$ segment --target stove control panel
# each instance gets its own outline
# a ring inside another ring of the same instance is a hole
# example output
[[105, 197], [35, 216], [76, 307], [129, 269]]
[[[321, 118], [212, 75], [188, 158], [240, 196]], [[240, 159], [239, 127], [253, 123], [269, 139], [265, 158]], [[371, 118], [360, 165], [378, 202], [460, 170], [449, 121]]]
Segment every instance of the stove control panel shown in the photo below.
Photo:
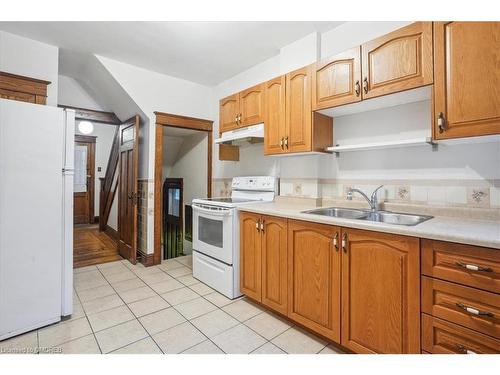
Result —
[[277, 192], [278, 188], [278, 178], [271, 176], [248, 176], [244, 177], [233, 177], [232, 182], [232, 190], [241, 190], [264, 191], [270, 191]]

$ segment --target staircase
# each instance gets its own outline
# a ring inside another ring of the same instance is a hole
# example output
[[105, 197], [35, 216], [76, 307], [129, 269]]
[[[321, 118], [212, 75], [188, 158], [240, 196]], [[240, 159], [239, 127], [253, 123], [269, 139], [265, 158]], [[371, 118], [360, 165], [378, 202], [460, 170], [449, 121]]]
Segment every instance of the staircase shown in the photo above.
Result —
[[115, 132], [109, 159], [108, 160], [105, 177], [100, 179], [99, 220], [99, 230], [103, 232], [106, 228], [111, 208], [118, 185], [118, 180], [117, 167], [119, 159], [119, 126], [117, 126]]

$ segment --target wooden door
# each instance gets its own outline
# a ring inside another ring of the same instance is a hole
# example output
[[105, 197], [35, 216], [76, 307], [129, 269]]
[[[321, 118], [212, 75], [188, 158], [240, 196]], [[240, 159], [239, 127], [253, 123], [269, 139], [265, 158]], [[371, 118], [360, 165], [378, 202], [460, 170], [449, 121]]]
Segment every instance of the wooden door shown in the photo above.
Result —
[[137, 241], [137, 205], [138, 201], [137, 188], [138, 158], [139, 116], [137, 115], [120, 125], [120, 148], [119, 171], [118, 219], [119, 249], [120, 255], [134, 264], [136, 263]]
[[419, 239], [415, 238], [353, 229], [342, 229], [342, 238], [344, 243], [342, 259], [342, 345], [358, 353], [420, 353], [420, 290]]
[[311, 84], [311, 65], [286, 74], [286, 125], [287, 133], [285, 139], [285, 150], [291, 152], [303, 152], [311, 150], [312, 129]]
[[95, 147], [96, 137], [90, 136], [75, 135], [75, 167], [74, 190], [74, 224], [89, 224], [94, 223], [94, 196], [95, 174]]
[[223, 132], [228, 131], [234, 129], [238, 127], [239, 103], [239, 94], [235, 94], [220, 100], [219, 128], [219, 132]]
[[242, 293], [257, 301], [261, 302], [261, 265], [262, 261], [261, 252], [261, 246], [260, 215], [242, 212], [240, 214], [240, 289]]
[[312, 76], [312, 103], [314, 110], [318, 110], [361, 101], [361, 65], [360, 46], [339, 54], [338, 54], [316, 64]]
[[363, 99], [375, 97], [427, 85], [433, 83], [432, 42], [432, 22], [417, 22], [373, 40], [362, 45], [362, 53]]
[[239, 95], [240, 105], [240, 109], [239, 113], [241, 117], [239, 123], [239, 127], [244, 127], [264, 122], [264, 84], [260, 84], [242, 91]]
[[434, 72], [435, 76], [434, 95], [434, 138], [441, 139], [496, 134], [500, 134], [500, 22], [434, 22]]
[[287, 298], [288, 293], [287, 284], [287, 264], [288, 260], [287, 255], [287, 219], [269, 216], [263, 216], [262, 219], [262, 276], [262, 303], [272, 309], [284, 315], [287, 315], [287, 307], [288, 303]]
[[288, 225], [288, 317], [334, 341], [340, 344], [340, 321], [341, 255], [338, 246], [339, 227], [306, 222], [289, 220]]
[[286, 76], [284, 75], [265, 82], [265, 90], [264, 94], [265, 98], [265, 106], [264, 127], [265, 131], [264, 140], [264, 155], [277, 154], [285, 152], [283, 140], [286, 134], [286, 98], [285, 94], [286, 80]]

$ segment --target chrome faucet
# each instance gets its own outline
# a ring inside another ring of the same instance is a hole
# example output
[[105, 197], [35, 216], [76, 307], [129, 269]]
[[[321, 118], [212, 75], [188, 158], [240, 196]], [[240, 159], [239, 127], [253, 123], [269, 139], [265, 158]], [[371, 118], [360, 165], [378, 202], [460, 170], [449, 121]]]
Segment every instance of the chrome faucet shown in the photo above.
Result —
[[372, 193], [370, 198], [362, 191], [358, 189], [355, 189], [351, 188], [347, 193], [347, 200], [352, 200], [353, 193], [356, 192], [363, 196], [366, 199], [370, 206], [372, 212], [377, 212], [378, 210], [378, 203], [377, 194], [378, 190], [382, 188], [385, 185], [381, 185], [375, 189]]

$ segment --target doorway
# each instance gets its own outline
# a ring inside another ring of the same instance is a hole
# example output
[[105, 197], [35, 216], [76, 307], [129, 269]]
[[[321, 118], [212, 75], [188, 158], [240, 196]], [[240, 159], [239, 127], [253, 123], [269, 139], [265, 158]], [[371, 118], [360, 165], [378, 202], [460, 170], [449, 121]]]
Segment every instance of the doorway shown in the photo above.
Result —
[[162, 199], [163, 203], [162, 218], [162, 232], [163, 254], [163, 259], [168, 259], [175, 258], [183, 254], [183, 216], [183, 178], [166, 178], [163, 184], [163, 194]]
[[94, 223], [94, 195], [95, 173], [95, 154], [96, 136], [77, 135], [75, 137], [75, 153], [74, 164], [75, 168], [74, 175], [74, 224], [90, 224]]
[[[163, 256], [171, 257], [175, 255], [185, 255], [186, 241], [188, 237], [186, 230], [189, 226], [184, 224], [187, 216], [191, 217], [189, 210], [193, 194], [211, 197], [212, 165], [212, 121], [177, 115], [155, 112], [156, 116], [155, 184], [154, 197], [154, 247], [153, 264], [160, 264]], [[172, 217], [168, 211], [172, 206], [165, 202], [168, 196], [164, 197], [164, 183], [167, 183], [167, 192], [170, 188], [172, 194], [175, 194], [175, 187], [171, 183], [170, 179], [183, 179], [182, 188], [182, 199], [179, 195], [179, 217]], [[165, 166], [165, 158], [169, 159], [172, 154], [180, 154], [176, 159], [183, 159], [174, 166]], [[200, 175], [203, 180], [201, 184], [203, 188], [203, 193], [193, 191], [193, 185], [200, 186]], [[201, 158], [194, 159], [189, 155], [194, 149]], [[174, 251], [168, 251], [169, 247], [178, 246]], [[189, 176], [195, 176], [196, 182], [191, 181]], [[178, 141], [174, 138], [183, 138], [187, 141]], [[178, 228], [170, 223], [179, 222]], [[177, 241], [169, 244], [164, 240]], [[179, 228], [179, 236], [175, 233]], [[202, 154], [198, 152], [201, 148]]]

